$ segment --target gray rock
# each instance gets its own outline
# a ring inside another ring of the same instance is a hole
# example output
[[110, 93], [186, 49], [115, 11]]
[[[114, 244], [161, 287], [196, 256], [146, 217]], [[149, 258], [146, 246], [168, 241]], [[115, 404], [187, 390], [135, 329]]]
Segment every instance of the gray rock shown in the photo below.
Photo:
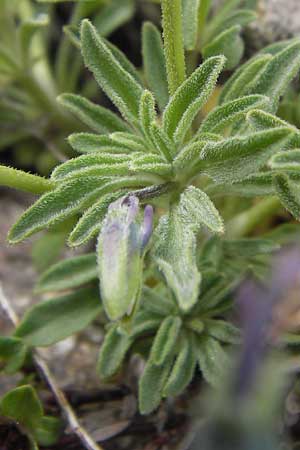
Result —
[[[246, 32], [246, 36], [247, 46], [252, 50], [257, 50], [271, 43], [281, 40], [286, 39], [300, 35], [300, 0], [259, 0], [257, 9], [258, 15], [258, 20], [249, 26]], [[224, 3], [224, 0], [214, 0], [215, 6], [219, 6]]]

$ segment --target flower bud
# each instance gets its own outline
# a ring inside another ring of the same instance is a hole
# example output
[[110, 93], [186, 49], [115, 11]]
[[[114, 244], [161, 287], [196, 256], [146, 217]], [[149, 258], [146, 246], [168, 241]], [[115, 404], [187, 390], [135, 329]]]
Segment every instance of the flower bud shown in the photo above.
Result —
[[122, 318], [123, 316], [131, 314], [140, 292], [142, 278], [143, 260], [146, 247], [152, 233], [153, 209], [150, 205], [146, 206], [144, 214], [144, 220], [142, 224], [139, 219], [139, 201], [137, 197], [133, 196], [127, 196], [116, 201], [110, 205], [99, 236], [97, 249], [98, 259], [98, 266], [100, 282], [100, 290], [105, 310], [108, 316], [112, 320], [117, 320]]

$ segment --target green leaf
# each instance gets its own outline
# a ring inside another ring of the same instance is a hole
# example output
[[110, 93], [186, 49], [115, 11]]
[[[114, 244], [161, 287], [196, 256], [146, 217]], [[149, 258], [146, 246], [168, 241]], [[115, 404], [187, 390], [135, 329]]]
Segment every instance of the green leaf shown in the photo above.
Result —
[[202, 123], [199, 132], [208, 132], [217, 133], [223, 131], [227, 127], [235, 123], [246, 115], [246, 113], [253, 109], [257, 108], [263, 108], [268, 105], [269, 101], [268, 97], [256, 95], [242, 97], [234, 100], [213, 109], [206, 117]]
[[166, 107], [163, 117], [163, 125], [166, 132], [170, 138], [174, 138], [176, 142], [181, 142], [184, 138], [186, 133], [190, 127], [193, 120], [198, 112], [207, 101], [215, 86], [219, 75], [223, 68], [225, 63], [225, 58], [222, 56], [217, 56], [209, 59], [200, 66], [177, 90]]
[[182, 393], [189, 384], [194, 376], [196, 365], [196, 356], [192, 338], [191, 340], [185, 337], [182, 342], [179, 351], [167, 382], [164, 388], [163, 392], [164, 396], [176, 396]]
[[82, 330], [99, 315], [102, 309], [101, 303], [97, 289], [93, 288], [83, 288], [73, 293], [44, 301], [34, 306], [26, 312], [24, 317], [16, 329], [15, 336], [22, 339], [25, 343], [31, 346], [48, 346], [64, 339], [69, 336]]
[[34, 430], [35, 428], [40, 422], [43, 416], [43, 407], [34, 389], [30, 385], [25, 385], [10, 391], [1, 398], [0, 403], [0, 413], [4, 416], [10, 418], [16, 422], [21, 424], [30, 430]]
[[33, 433], [35, 438], [39, 444], [46, 447], [51, 446], [57, 443], [63, 430], [63, 425], [61, 420], [57, 418], [49, 416], [44, 416], [39, 423], [35, 428]]
[[142, 49], [144, 70], [147, 83], [148, 83], [149, 87], [154, 94], [157, 102], [161, 111], [165, 108], [169, 98], [166, 66], [162, 41], [160, 31], [150, 22], [145, 22], [142, 29]]
[[298, 220], [300, 220], [300, 186], [289, 179], [289, 177], [285, 175], [279, 175], [279, 174], [274, 177], [274, 185], [278, 196], [284, 207]]
[[116, 46], [113, 44], [108, 40], [104, 39], [104, 41], [115, 58], [124, 70], [130, 74], [139, 85], [144, 86], [144, 83], [142, 78], [140, 74], [136, 68], [129, 60], [125, 54]]
[[196, 49], [198, 36], [199, 14], [200, 5], [202, 0], [184, 0], [182, 3], [183, 23], [183, 27], [184, 41], [185, 49], [190, 51]]
[[239, 62], [242, 57], [244, 50], [244, 45], [243, 41], [240, 36], [241, 28], [238, 24], [229, 28], [222, 32], [204, 47], [202, 51], [204, 58], [206, 59], [213, 56], [223, 54], [226, 58], [226, 62], [225, 69], [229, 70], [234, 68]]
[[173, 172], [172, 165], [166, 162], [165, 159], [158, 155], [152, 154], [136, 154], [130, 163], [130, 169], [135, 172], [142, 172], [159, 175], [165, 177], [172, 176]]
[[182, 219], [188, 227], [190, 227], [196, 231], [198, 231], [201, 226], [204, 225], [211, 231], [215, 233], [224, 233], [224, 226], [223, 221], [214, 205], [208, 196], [202, 191], [194, 186], [190, 186], [181, 194], [179, 206], [179, 212]]
[[75, 133], [68, 137], [68, 140], [71, 146], [77, 151], [81, 153], [107, 153], [124, 154], [132, 152], [128, 145], [121, 144], [110, 136], [98, 135], [90, 133]]
[[108, 134], [117, 131], [129, 131], [128, 125], [120, 118], [115, 114], [106, 108], [95, 104], [84, 98], [78, 95], [72, 94], [62, 94], [57, 99], [59, 103], [94, 131], [99, 133]]
[[200, 158], [201, 162], [198, 167], [196, 166], [194, 170], [201, 170], [211, 177], [217, 182], [230, 182], [239, 181], [257, 172], [280, 147], [283, 147], [290, 133], [290, 129], [282, 127], [255, 133], [246, 136], [230, 138], [220, 142], [214, 143], [210, 143], [201, 151]]
[[250, 59], [247, 63], [243, 64], [240, 68], [236, 69], [234, 73], [224, 85], [219, 99], [219, 104], [226, 103], [243, 96], [248, 85], [261, 72], [268, 62], [272, 59], [271, 55], [265, 54], [267, 55], [259, 55]]
[[163, 316], [163, 317], [172, 315], [175, 311], [176, 306], [174, 304], [167, 296], [166, 292], [162, 293], [165, 295], [163, 295], [158, 292], [153, 288], [150, 288], [145, 285], [142, 291], [142, 305], [143, 309], [159, 316]]
[[161, 366], [172, 356], [176, 347], [177, 342], [181, 328], [182, 324], [181, 318], [177, 317], [170, 316], [166, 317], [159, 328], [152, 345], [150, 357], [151, 361], [156, 365]]
[[172, 357], [162, 366], [157, 366], [149, 359], [147, 363], [142, 376], [139, 382], [139, 408], [140, 412], [144, 415], [149, 414], [158, 407], [163, 395], [163, 390], [168, 378], [171, 369], [172, 363]]
[[223, 249], [225, 254], [227, 258], [236, 258], [238, 257], [249, 258], [265, 254], [270, 254], [280, 249], [280, 248], [272, 239], [252, 238], [251, 239], [247, 238], [228, 240], [223, 241]]
[[172, 96], [179, 86], [184, 82], [186, 74], [185, 73], [185, 61], [182, 22], [182, 9], [181, 0], [162, 0], [161, 6], [162, 12], [163, 31], [164, 41], [164, 51], [165, 55], [169, 94]]
[[198, 270], [196, 263], [196, 239], [194, 233], [186, 225], [177, 209], [173, 207], [169, 216], [164, 216], [161, 220], [156, 232], [159, 237], [156, 243], [156, 248], [154, 252], [158, 266], [165, 276], [168, 286], [173, 290], [180, 308], [184, 311], [188, 311], [197, 301], [201, 279], [201, 275]]
[[4, 373], [9, 374], [13, 374], [19, 370], [24, 364], [27, 353], [27, 348], [21, 340], [17, 338], [11, 337], [0, 336], [0, 371], [2, 366]]
[[122, 0], [121, 4], [118, 0], [111, 0], [110, 2], [104, 5], [101, 9], [99, 14], [95, 18], [95, 26], [98, 32], [102, 36], [107, 36], [113, 32], [125, 23], [129, 21], [134, 14], [135, 9], [134, 0]]
[[274, 195], [273, 178], [272, 172], [263, 172], [250, 176], [239, 182], [235, 182], [230, 184], [213, 184], [208, 187], [206, 191], [210, 196], [225, 195], [233, 195], [249, 197], [254, 197], [262, 195]]
[[49, 193], [44, 195], [25, 212], [18, 221], [11, 229], [8, 236], [9, 242], [16, 243], [21, 241], [34, 233], [54, 224], [62, 221], [79, 211], [82, 206], [94, 197], [95, 200], [99, 189], [104, 182], [100, 177], [86, 177], [83, 184], [82, 179], [78, 178], [72, 180]]
[[261, 72], [247, 88], [247, 94], [260, 94], [269, 96], [272, 103], [273, 112], [277, 111], [279, 99], [285, 92], [290, 82], [294, 79], [300, 68], [300, 41], [294, 43], [273, 57], [265, 66]]
[[121, 112], [125, 119], [134, 124], [137, 122], [138, 118], [139, 103], [142, 92], [142, 88], [126, 70], [121, 66], [98, 33], [88, 20], [83, 20], [81, 28], [81, 32], [82, 50], [85, 63], [89, 69], [93, 72], [96, 80], [104, 91]]
[[38, 281], [35, 291], [40, 293], [43, 292], [56, 291], [74, 288], [90, 282], [97, 279], [97, 273], [96, 256], [93, 252], [89, 254], [81, 255], [61, 261], [53, 266], [44, 273], [42, 275]]
[[240, 343], [241, 339], [241, 334], [239, 329], [230, 323], [222, 320], [214, 320], [207, 319], [205, 322], [205, 330], [208, 335], [224, 343], [233, 344]]
[[224, 351], [222, 347], [219, 342], [215, 339], [209, 336], [205, 336], [198, 339], [198, 347], [197, 355], [199, 366], [205, 380], [210, 384], [214, 386], [219, 386], [222, 380], [222, 375], [228, 366], [228, 355]]
[[253, 111], [248, 112], [247, 116], [247, 120], [252, 127], [256, 131], [262, 131], [268, 129], [276, 128], [281, 127], [289, 128], [293, 133], [298, 133], [297, 128], [285, 121], [267, 112], [259, 110], [254, 109]]
[[98, 234], [101, 228], [102, 223], [108, 208], [111, 203], [126, 194], [123, 190], [118, 192], [108, 194], [103, 197], [97, 202], [89, 208], [86, 211], [79, 220], [74, 228], [70, 234], [68, 240], [68, 244], [73, 247], [81, 245], [86, 243]]
[[117, 372], [121, 365], [129, 348], [132, 343], [132, 338], [126, 333], [121, 330], [118, 325], [113, 325], [110, 329], [106, 335], [100, 351], [99, 357], [97, 365], [97, 369], [99, 376], [103, 379], [109, 378]]
[[139, 110], [139, 114], [140, 120], [142, 127], [143, 132], [146, 138], [152, 143], [151, 138], [151, 124], [156, 121], [155, 101], [153, 96], [150, 91], [145, 90], [141, 98]]
[[269, 162], [269, 166], [273, 169], [277, 171], [300, 171], [300, 152], [299, 148], [291, 151], [285, 151], [276, 153], [270, 160]]
[[19, 39], [21, 50], [22, 59], [26, 65], [30, 62], [30, 57], [29, 52], [32, 39], [36, 32], [40, 30], [41, 28], [46, 27], [49, 23], [49, 18], [47, 14], [38, 14], [36, 17], [30, 20], [27, 20], [21, 23], [19, 31]]
[[140, 310], [134, 315], [133, 320], [131, 334], [132, 338], [140, 337], [141, 336], [148, 335], [149, 332], [153, 333], [159, 328], [162, 319], [160, 315], [148, 311]]
[[92, 176], [96, 175], [100, 177], [120, 175], [128, 175], [128, 170], [130, 158], [128, 155], [120, 154], [98, 153], [92, 154], [82, 155], [57, 166], [52, 173], [51, 178], [56, 181], [62, 181], [64, 182], [71, 178], [81, 176]]
[[251, 10], [243, 9], [236, 9], [229, 13], [224, 15], [219, 13], [212, 20], [211, 25], [209, 25], [207, 30], [205, 34], [205, 42], [209, 41], [213, 39], [220, 33], [231, 28], [232, 27], [237, 25], [241, 27], [247, 25], [253, 21], [257, 18], [257, 14]]
[[172, 157], [176, 151], [176, 147], [172, 141], [164, 131], [156, 122], [152, 122], [151, 126], [150, 127], [151, 138], [158, 152], [163, 156], [165, 160], [170, 162], [172, 161]]

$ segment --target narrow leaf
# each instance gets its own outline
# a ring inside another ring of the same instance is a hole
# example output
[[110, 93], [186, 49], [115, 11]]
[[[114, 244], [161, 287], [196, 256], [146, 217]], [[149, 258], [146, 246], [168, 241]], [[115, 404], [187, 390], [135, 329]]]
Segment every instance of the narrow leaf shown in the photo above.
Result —
[[151, 22], [145, 22], [142, 31], [142, 46], [143, 62], [146, 79], [150, 89], [154, 94], [160, 110], [164, 110], [169, 98], [167, 77], [165, 60], [162, 40], [161, 35], [157, 28]]
[[119, 117], [108, 109], [95, 104], [84, 98], [78, 95], [72, 94], [63, 94], [58, 97], [58, 102], [94, 131], [99, 133], [108, 134], [117, 131], [129, 131], [128, 125]]
[[68, 140], [73, 149], [81, 153], [117, 153], [123, 154], [130, 153], [131, 149], [127, 145], [121, 144], [110, 136], [106, 136], [88, 133], [75, 133], [69, 136]]
[[173, 367], [172, 368], [169, 378], [164, 388], [163, 394], [167, 397], [170, 396], [176, 396], [182, 393], [191, 381], [195, 372], [196, 364], [196, 357], [192, 339], [185, 338], [181, 344], [180, 349], [177, 356]]
[[198, 352], [197, 356], [198, 358], [198, 362], [204, 378], [208, 383], [214, 386], [219, 386], [222, 379], [222, 375], [228, 366], [228, 357], [219, 342], [215, 339], [207, 336], [199, 339]]
[[182, 218], [187, 226], [191, 227], [197, 232], [201, 226], [204, 225], [211, 231], [215, 233], [224, 233], [224, 226], [223, 221], [214, 205], [208, 196], [203, 191], [193, 186], [189, 186], [183, 193], [180, 198], [179, 209]]
[[223, 54], [226, 58], [226, 63], [225, 68], [228, 70], [233, 69], [239, 62], [242, 57], [244, 50], [244, 43], [240, 36], [241, 28], [239, 25], [237, 25], [230, 28], [226, 29], [218, 35], [208, 44], [203, 48], [202, 52], [205, 59], [218, 55]]
[[277, 195], [285, 208], [298, 220], [300, 220], [300, 186], [292, 181], [285, 175], [276, 175], [274, 178], [274, 183]]
[[181, 142], [184, 138], [186, 133], [190, 127], [192, 122], [196, 115], [209, 98], [216, 84], [218, 77], [224, 66], [226, 59], [222, 56], [217, 56], [209, 59], [200, 66], [182, 85], [175, 93], [168, 104], [164, 113], [163, 120], [164, 128], [170, 138], [174, 138], [176, 142]]
[[165, 318], [160, 327], [155, 337], [154, 341], [152, 345], [150, 358], [152, 362], [156, 365], [161, 366], [171, 357], [174, 352], [179, 335], [182, 323], [180, 318], [171, 316]]
[[255, 108], [263, 108], [268, 105], [269, 102], [268, 97], [256, 95], [242, 97], [224, 104], [214, 109], [210, 112], [202, 123], [199, 132], [210, 132], [217, 133], [223, 131], [227, 127], [233, 124], [244, 117], [246, 113]]
[[169, 375], [172, 364], [172, 359], [170, 359], [162, 366], [157, 366], [153, 364], [151, 360], [148, 360], [142, 376], [139, 382], [139, 409], [142, 415], [149, 414], [158, 407], [163, 395], [163, 391], [164, 387]]
[[264, 55], [259, 55], [251, 59], [246, 63], [239, 67], [224, 85], [219, 99], [219, 104], [222, 104], [231, 101], [244, 95], [244, 93], [248, 85], [263, 69], [266, 65], [272, 58], [272, 56], [268, 54]]
[[41, 276], [36, 286], [36, 292], [58, 291], [61, 290], [74, 288], [90, 282], [97, 279], [97, 273], [96, 256], [93, 252], [89, 254], [82, 255], [67, 259], [54, 265]]
[[120, 367], [129, 348], [132, 343], [132, 339], [129, 335], [125, 333], [120, 330], [118, 325], [113, 325], [110, 329], [106, 335], [100, 351], [99, 357], [97, 365], [97, 370], [99, 374], [100, 378], [105, 379], [110, 377], [116, 373]]
[[68, 244], [73, 247], [81, 245], [86, 243], [98, 234], [101, 228], [102, 223], [108, 208], [111, 203], [126, 194], [123, 190], [118, 192], [106, 195], [93, 205], [89, 208], [86, 211], [79, 220], [74, 228], [70, 234], [68, 240]]
[[140, 97], [142, 93], [142, 88], [130, 74], [124, 70], [115, 58], [112, 53], [94, 28], [88, 20], [83, 20], [81, 30], [82, 50], [85, 62], [87, 66], [93, 73], [98, 83], [114, 104], [118, 107], [124, 118], [135, 124], [138, 117], [138, 112]]
[[176, 90], [185, 80], [185, 61], [182, 24], [182, 11], [181, 0], [162, 0], [163, 31], [164, 43], [164, 48], [166, 64], [168, 82], [169, 92], [172, 96]]
[[93, 288], [84, 288], [68, 295], [44, 301], [34, 306], [26, 312], [24, 317], [16, 329], [15, 336], [20, 338], [26, 343], [31, 346], [48, 346], [64, 339], [69, 336], [82, 330], [99, 315], [102, 309], [101, 303], [97, 289]]

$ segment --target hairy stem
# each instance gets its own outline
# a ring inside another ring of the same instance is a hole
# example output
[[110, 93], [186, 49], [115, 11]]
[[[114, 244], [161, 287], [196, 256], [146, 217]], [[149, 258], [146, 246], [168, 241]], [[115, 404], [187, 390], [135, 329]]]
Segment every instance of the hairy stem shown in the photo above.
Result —
[[238, 215], [228, 222], [226, 227], [227, 231], [226, 233], [228, 238], [237, 238], [241, 237], [246, 236], [252, 232], [255, 228], [255, 227], [261, 223], [267, 218], [279, 211], [281, 207], [281, 203], [277, 197], [271, 197], [261, 201], [248, 210]]
[[185, 66], [185, 60], [183, 40], [182, 13], [182, 9], [181, 0], [162, 0], [163, 31], [164, 43], [164, 47], [166, 62], [168, 81], [169, 91], [170, 95], [173, 95], [177, 88], [182, 84], [186, 77]]
[[28, 192], [35, 194], [42, 194], [49, 191], [53, 189], [55, 185], [52, 181], [39, 176], [27, 173], [23, 171], [12, 168], [6, 166], [0, 165], [0, 185], [5, 186], [23, 191]]

